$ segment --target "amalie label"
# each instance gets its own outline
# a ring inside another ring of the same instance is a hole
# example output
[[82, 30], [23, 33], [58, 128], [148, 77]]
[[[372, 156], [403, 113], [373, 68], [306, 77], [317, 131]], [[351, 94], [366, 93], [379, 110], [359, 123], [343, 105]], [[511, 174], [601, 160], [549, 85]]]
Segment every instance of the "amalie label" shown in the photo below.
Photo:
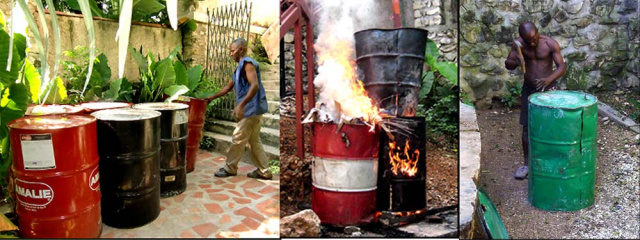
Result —
[[42, 208], [48, 205], [53, 200], [54, 196], [54, 192], [52, 188], [48, 185], [44, 183], [36, 182], [30, 182], [17, 179], [16, 180], [15, 190], [18, 202], [26, 206], [35, 207], [40, 207]]
[[99, 172], [99, 168], [97, 165], [96, 168], [92, 171], [90, 176], [89, 183], [90, 189], [94, 190], [95, 191], [99, 190], [100, 183], [99, 181], [100, 177]]

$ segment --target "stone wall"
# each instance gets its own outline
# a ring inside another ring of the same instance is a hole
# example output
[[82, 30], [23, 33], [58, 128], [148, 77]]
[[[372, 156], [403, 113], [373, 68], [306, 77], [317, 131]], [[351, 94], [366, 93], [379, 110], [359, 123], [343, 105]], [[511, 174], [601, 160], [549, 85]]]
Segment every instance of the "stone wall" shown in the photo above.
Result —
[[429, 31], [428, 38], [434, 40], [439, 48], [443, 60], [457, 62], [457, 53], [458, 23], [457, 10], [458, 0], [414, 0], [412, 4], [413, 9], [414, 23], [413, 27], [425, 29]]
[[[412, 27], [425, 29], [429, 31], [428, 37], [436, 42], [440, 50], [441, 58], [447, 61], [457, 62], [457, 47], [458, 29], [457, 10], [458, 0], [400, 0], [401, 5], [402, 23], [404, 27]], [[284, 62], [286, 95], [293, 94], [295, 90], [294, 49], [294, 39], [293, 30], [291, 30], [283, 37], [284, 43]], [[306, 35], [303, 29], [303, 68], [302, 72], [304, 80], [304, 85], [305, 92], [307, 87], [306, 74]], [[380, 5], [389, 5], [389, 8], [380, 8], [375, 14], [381, 16], [392, 16], [392, 11], [391, 6], [388, 0], [381, 0]], [[379, 23], [375, 26], [361, 26], [361, 29], [356, 29], [356, 31], [374, 27], [381, 28], [393, 28], [393, 24], [391, 20], [387, 22]], [[314, 39], [317, 38], [317, 27], [314, 31]]]
[[523, 21], [531, 21], [536, 24], [540, 33], [551, 37], [557, 40], [562, 50], [562, 55], [569, 69], [564, 77], [558, 80], [559, 88], [582, 89], [587, 88], [591, 90], [599, 89], [630, 88], [639, 86], [640, 60], [640, 40], [638, 32], [638, 18], [640, 14], [638, 0], [461, 0], [460, 13], [460, 32], [462, 39], [460, 44], [461, 90], [479, 108], [489, 107], [492, 98], [502, 98], [506, 92], [507, 81], [522, 84], [523, 76], [520, 68], [509, 72], [503, 65], [510, 50], [510, 45], [518, 35], [517, 26]]

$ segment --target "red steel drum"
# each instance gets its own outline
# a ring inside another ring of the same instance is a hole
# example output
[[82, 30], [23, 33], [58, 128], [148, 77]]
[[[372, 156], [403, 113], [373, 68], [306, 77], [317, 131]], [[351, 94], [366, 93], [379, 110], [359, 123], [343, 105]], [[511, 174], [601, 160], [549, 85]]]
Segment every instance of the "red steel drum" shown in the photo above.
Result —
[[375, 220], [376, 206], [377, 172], [377, 167], [379, 143], [379, 133], [377, 128], [372, 131], [370, 127], [365, 125], [345, 124], [340, 128], [336, 124], [320, 123], [313, 123], [312, 148], [313, 161], [312, 168], [312, 209], [319, 217], [322, 223], [334, 226], [344, 226], [366, 224]]
[[17, 203], [16, 212], [19, 219], [20, 234], [22, 238], [98, 238], [102, 229], [100, 202], [101, 197], [99, 176], [96, 125], [96, 120], [93, 116], [79, 115], [51, 115], [49, 116], [28, 116], [14, 120], [8, 124], [10, 131], [10, 139], [13, 156], [12, 170], [15, 176], [15, 188]]
[[195, 98], [186, 97], [182, 97], [176, 102], [181, 102], [189, 105], [188, 130], [187, 148], [186, 155], [187, 160], [186, 167], [187, 173], [191, 172], [195, 170], [195, 165], [197, 154], [202, 136], [202, 131], [204, 124], [206, 109], [208, 102], [207, 100]]

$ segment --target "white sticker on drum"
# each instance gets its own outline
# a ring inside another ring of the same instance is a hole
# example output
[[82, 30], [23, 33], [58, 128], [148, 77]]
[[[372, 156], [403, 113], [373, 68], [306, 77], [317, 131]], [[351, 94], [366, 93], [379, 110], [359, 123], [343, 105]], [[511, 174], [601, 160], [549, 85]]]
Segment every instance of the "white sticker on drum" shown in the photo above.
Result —
[[188, 111], [176, 111], [175, 116], [174, 114], [173, 124], [176, 125], [188, 123]]
[[38, 170], [55, 169], [56, 166], [53, 148], [52, 138], [52, 134], [21, 134], [20, 136], [23, 160], [24, 168], [26, 170]]
[[165, 176], [164, 180], [166, 181], [164, 182], [171, 182], [175, 181], [176, 178], [175, 175], [171, 175], [169, 176]]

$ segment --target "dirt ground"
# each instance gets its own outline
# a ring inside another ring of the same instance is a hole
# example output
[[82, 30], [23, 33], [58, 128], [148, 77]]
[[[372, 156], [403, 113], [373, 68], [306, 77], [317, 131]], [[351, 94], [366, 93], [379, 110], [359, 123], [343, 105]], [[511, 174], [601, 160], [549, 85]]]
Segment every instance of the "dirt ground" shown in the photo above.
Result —
[[[281, 114], [280, 124], [281, 182], [281, 218], [302, 211], [297, 207], [300, 202], [310, 204], [311, 182], [310, 170], [309, 166], [310, 160], [309, 140], [310, 132], [307, 130], [305, 134], [305, 146], [307, 155], [305, 161], [299, 161], [296, 155], [296, 139], [295, 118]], [[427, 142], [427, 209], [434, 209], [458, 204], [458, 158], [457, 147], [451, 148], [439, 147], [433, 143]], [[304, 186], [304, 197], [301, 196], [302, 186]]]
[[[496, 206], [504, 222], [510, 238], [640, 238], [640, 158], [639, 135], [632, 131], [624, 129], [617, 124], [598, 118], [598, 152], [596, 178], [595, 202], [593, 206], [575, 212], [553, 212], [540, 210], [530, 205], [527, 199], [527, 179], [520, 181], [514, 179], [513, 175], [518, 166], [523, 164], [521, 141], [521, 126], [518, 121], [519, 117], [519, 109], [511, 110], [503, 107], [501, 103], [494, 102], [492, 109], [477, 111], [482, 140], [481, 167], [479, 179], [479, 186], [485, 189]], [[624, 102], [628, 97], [636, 97], [625, 91], [617, 100], [605, 94], [596, 94], [600, 99], [618, 110], [625, 109], [631, 111]]]

